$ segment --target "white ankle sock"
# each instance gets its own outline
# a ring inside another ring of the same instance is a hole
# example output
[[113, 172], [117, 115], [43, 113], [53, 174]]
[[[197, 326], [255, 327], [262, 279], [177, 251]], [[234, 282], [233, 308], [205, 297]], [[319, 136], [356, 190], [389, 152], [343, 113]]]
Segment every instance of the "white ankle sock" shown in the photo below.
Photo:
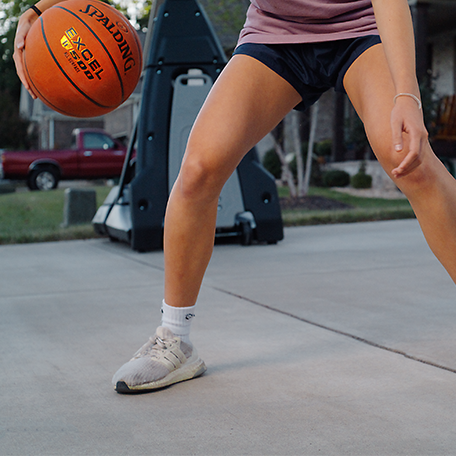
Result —
[[162, 326], [163, 326], [171, 330], [176, 336], [180, 337], [183, 342], [190, 343], [189, 335], [190, 333], [191, 322], [195, 315], [195, 310], [196, 306], [186, 307], [173, 307], [166, 304], [163, 299], [161, 311], [162, 311]]

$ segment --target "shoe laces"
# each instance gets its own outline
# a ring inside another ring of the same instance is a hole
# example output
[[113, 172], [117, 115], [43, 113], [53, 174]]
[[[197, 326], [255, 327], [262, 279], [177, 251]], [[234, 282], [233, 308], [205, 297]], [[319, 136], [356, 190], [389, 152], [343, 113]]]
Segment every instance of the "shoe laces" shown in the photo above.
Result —
[[148, 342], [134, 355], [134, 359], [140, 358], [145, 356], [149, 356], [152, 358], [159, 358], [160, 356], [159, 352], [167, 349], [169, 345], [166, 340], [159, 337], [159, 336], [155, 335], [154, 337], [150, 337]]

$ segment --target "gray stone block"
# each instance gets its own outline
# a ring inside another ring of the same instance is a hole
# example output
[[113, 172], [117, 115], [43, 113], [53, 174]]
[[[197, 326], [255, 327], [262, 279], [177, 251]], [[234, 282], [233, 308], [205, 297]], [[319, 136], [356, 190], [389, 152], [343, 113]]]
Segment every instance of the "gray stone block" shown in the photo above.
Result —
[[65, 190], [64, 213], [64, 218], [63, 225], [64, 227], [72, 225], [82, 224], [91, 222], [96, 212], [96, 190], [76, 189], [69, 188]]

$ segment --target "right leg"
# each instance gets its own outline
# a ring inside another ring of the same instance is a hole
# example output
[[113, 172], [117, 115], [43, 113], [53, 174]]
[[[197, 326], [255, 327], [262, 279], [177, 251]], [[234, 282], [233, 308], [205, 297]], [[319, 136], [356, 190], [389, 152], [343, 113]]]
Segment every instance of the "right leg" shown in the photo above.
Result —
[[[301, 101], [301, 97], [291, 85], [266, 66], [251, 57], [236, 55], [231, 60], [214, 85], [196, 120], [190, 136], [180, 172], [170, 196], [165, 219], [165, 298], [164, 315], [168, 323], [177, 315], [175, 322], [178, 327], [189, 316], [190, 308], [195, 304], [204, 274], [211, 255], [214, 242], [218, 198], [224, 184], [245, 154], [264, 136], [277, 125], [288, 112]], [[122, 366], [112, 378], [116, 391], [125, 393], [149, 391], [200, 375], [207, 369], [193, 347], [163, 324], [157, 331], [156, 335], [139, 350], [132, 360]]]
[[259, 61], [244, 55], [236, 55], [231, 60], [214, 85], [192, 129], [180, 172], [170, 196], [165, 219], [164, 251], [165, 255], [165, 302], [172, 307], [187, 307], [195, 304], [204, 274], [212, 253], [219, 195], [226, 181], [233, 172], [245, 154], [261, 139], [278, 124], [289, 111], [301, 101], [301, 97], [291, 85]]

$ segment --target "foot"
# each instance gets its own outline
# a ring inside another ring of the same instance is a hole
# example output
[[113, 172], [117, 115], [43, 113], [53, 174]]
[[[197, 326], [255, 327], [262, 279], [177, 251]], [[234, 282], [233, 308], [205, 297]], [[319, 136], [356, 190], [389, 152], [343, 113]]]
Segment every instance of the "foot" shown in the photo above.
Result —
[[119, 393], [135, 393], [152, 391], [175, 383], [194, 378], [201, 375], [206, 371], [206, 367], [191, 344], [183, 342], [167, 328], [159, 326], [154, 337], [151, 337], [147, 343], [141, 347], [131, 360], [122, 366], [115, 374], [112, 380], [115, 390]]

